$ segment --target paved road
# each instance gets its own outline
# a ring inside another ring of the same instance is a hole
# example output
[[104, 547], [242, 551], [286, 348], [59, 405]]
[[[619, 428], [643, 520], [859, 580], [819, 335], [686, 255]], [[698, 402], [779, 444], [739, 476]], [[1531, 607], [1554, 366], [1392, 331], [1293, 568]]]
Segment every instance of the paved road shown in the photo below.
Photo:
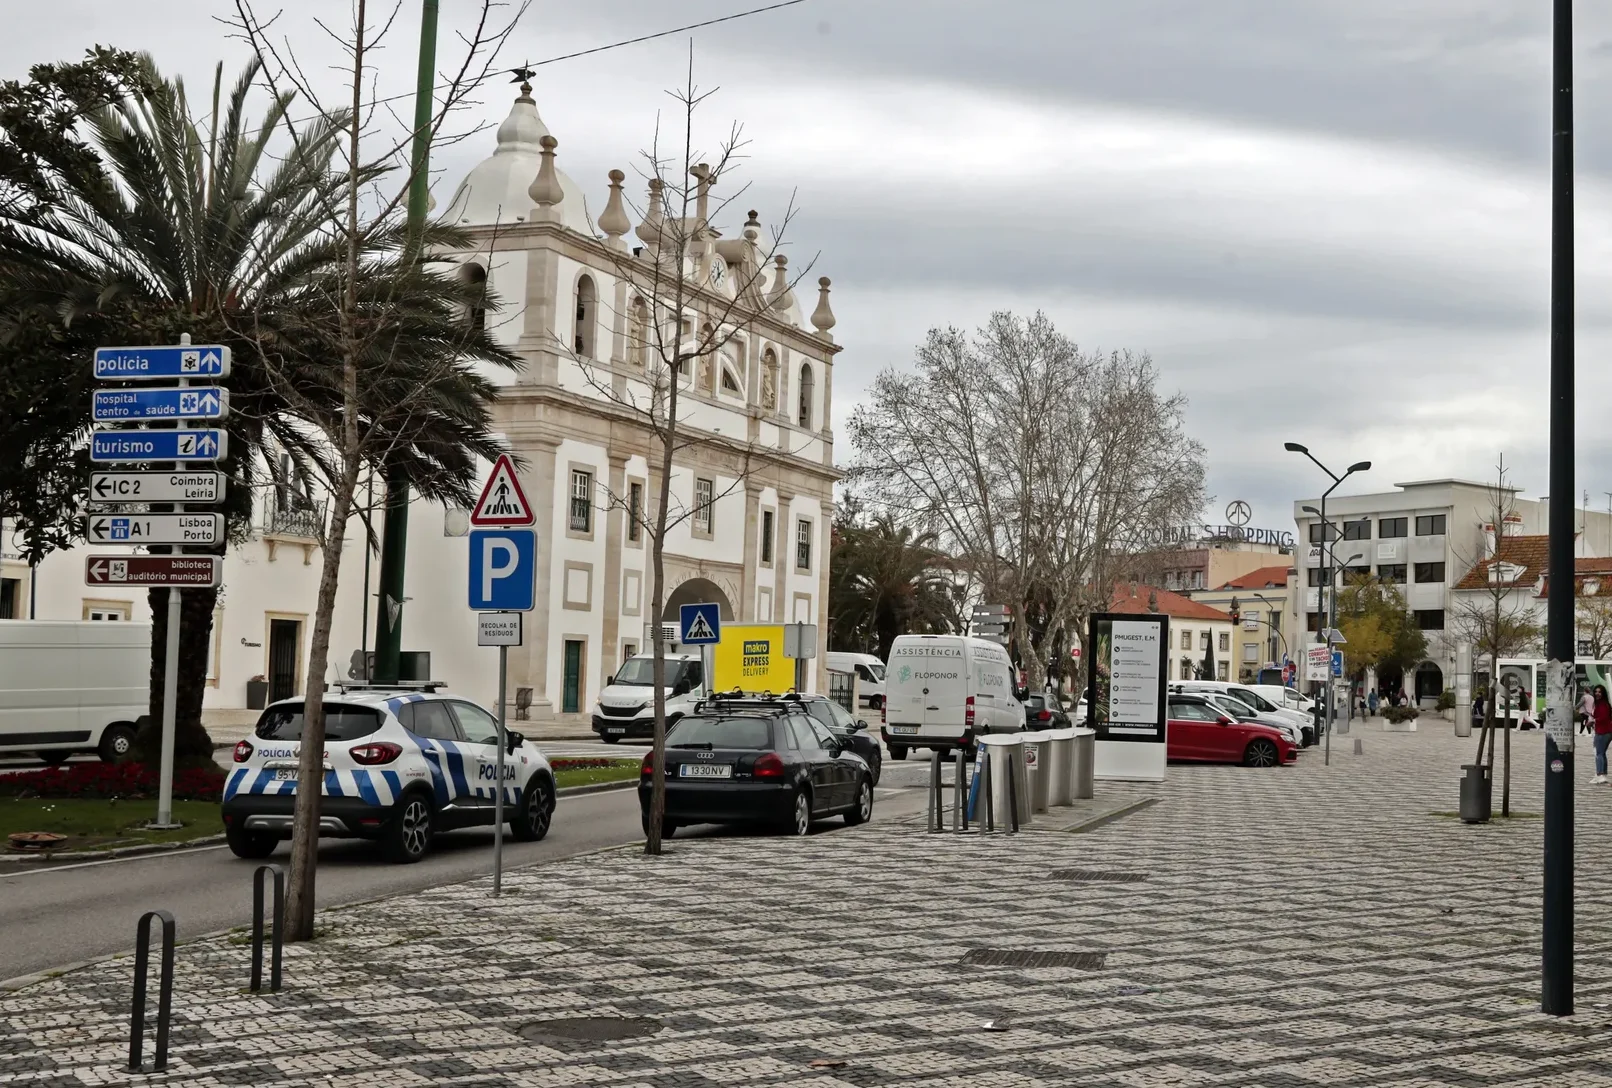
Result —
[[[222, 845], [169, 854], [41, 868], [12, 864], [0, 870], [0, 917], [5, 919], [5, 940], [0, 942], [0, 981], [132, 948], [135, 920], [147, 909], [162, 907], [174, 912], [182, 938], [250, 923], [252, 863], [237, 859]], [[468, 829], [440, 836], [432, 854], [418, 864], [398, 866], [383, 862], [372, 843], [332, 840], [321, 847], [318, 893], [320, 908], [458, 881], [490, 872], [492, 830]], [[624, 790], [561, 799], [550, 835], [540, 843], [505, 842], [506, 868], [535, 864], [642, 838], [635, 792]], [[288, 860], [289, 844], [284, 844], [270, 860], [283, 864]]]

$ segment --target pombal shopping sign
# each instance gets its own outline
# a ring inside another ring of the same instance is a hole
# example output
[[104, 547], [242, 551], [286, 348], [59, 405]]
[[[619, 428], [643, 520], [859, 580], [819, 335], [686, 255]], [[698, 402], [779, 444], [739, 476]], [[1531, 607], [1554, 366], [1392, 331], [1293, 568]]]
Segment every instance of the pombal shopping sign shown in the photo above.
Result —
[[1139, 530], [1136, 535], [1137, 543], [1149, 546], [1188, 546], [1207, 541], [1227, 541], [1269, 545], [1290, 549], [1296, 547], [1296, 537], [1293, 531], [1251, 527], [1247, 524], [1252, 518], [1251, 507], [1245, 500], [1234, 500], [1225, 508], [1226, 524], [1183, 525]]

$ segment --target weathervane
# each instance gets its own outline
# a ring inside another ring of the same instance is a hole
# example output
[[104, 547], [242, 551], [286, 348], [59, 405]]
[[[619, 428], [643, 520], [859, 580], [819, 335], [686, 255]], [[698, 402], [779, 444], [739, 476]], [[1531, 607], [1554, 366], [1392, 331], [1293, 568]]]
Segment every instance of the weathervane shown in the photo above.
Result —
[[535, 71], [528, 67], [518, 67], [511, 70], [513, 76], [512, 83], [516, 83], [529, 82], [535, 75]]

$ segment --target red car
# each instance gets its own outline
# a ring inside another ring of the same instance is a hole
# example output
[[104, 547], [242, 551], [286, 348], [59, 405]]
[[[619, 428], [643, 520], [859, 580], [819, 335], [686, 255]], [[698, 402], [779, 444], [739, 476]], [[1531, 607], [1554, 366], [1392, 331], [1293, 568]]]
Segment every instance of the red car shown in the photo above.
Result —
[[1286, 734], [1275, 728], [1254, 722], [1237, 722], [1204, 699], [1187, 694], [1173, 694], [1168, 700], [1167, 758], [1172, 761], [1206, 761], [1241, 763], [1249, 766], [1268, 767], [1296, 761], [1298, 751]]

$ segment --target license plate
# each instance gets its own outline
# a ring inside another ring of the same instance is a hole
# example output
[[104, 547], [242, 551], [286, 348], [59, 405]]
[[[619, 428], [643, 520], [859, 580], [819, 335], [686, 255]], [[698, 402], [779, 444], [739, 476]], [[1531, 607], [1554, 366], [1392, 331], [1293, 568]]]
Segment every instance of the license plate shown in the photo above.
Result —
[[917, 726], [890, 726], [890, 733], [897, 735], [915, 735], [917, 731]]
[[732, 765], [704, 764], [681, 764], [679, 771], [679, 777], [686, 778], [719, 778], [726, 779], [732, 776]]
[[625, 727], [607, 727], [606, 732], [613, 734], [625, 734]]
[[297, 769], [283, 769], [276, 769], [274, 773], [274, 780], [279, 781], [296, 781], [297, 777]]

